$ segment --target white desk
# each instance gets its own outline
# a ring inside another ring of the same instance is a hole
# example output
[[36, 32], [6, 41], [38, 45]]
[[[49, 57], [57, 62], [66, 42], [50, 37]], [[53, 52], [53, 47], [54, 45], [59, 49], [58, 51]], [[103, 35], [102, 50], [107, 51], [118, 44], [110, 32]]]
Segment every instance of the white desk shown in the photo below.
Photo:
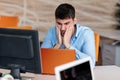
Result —
[[102, 65], [115, 65], [120, 66], [120, 56], [119, 58], [120, 54], [120, 30], [112, 29], [94, 29], [95, 32], [100, 34], [100, 44], [101, 50], [100, 48], [101, 52], [100, 50], [101, 53], [100, 53], [102, 61]]
[[[95, 80], [120, 80], [120, 67], [114, 66], [96, 66], [94, 70], [94, 72]], [[26, 73], [28, 74], [24, 74], [21, 76], [34, 77], [34, 79], [32, 80], [56, 80], [54, 75], [42, 75], [34, 74]], [[7, 72], [5, 71], [0, 69], [0, 72]]]
[[97, 66], [94, 70], [95, 80], [120, 80], [120, 67], [114, 66]]

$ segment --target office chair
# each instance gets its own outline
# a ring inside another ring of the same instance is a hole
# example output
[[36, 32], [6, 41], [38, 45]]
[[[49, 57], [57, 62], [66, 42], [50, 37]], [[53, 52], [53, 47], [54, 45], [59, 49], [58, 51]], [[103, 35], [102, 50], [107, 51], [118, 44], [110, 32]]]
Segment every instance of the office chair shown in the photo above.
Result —
[[100, 35], [97, 33], [94, 34], [95, 40], [95, 44], [96, 56], [96, 62], [98, 62], [99, 56], [99, 51], [100, 39]]
[[16, 16], [0, 16], [0, 28], [16, 28], [18, 24], [18, 17]]
[[32, 26], [18, 26], [17, 30], [18, 29], [21, 29], [32, 30]]

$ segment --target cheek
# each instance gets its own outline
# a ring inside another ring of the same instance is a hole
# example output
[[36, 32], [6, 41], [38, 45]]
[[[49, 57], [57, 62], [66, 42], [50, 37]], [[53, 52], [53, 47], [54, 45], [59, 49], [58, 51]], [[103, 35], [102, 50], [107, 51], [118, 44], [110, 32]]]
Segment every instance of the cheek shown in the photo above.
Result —
[[56, 24], [56, 27], [59, 29], [61, 29], [61, 26]]
[[61, 26], [57, 26], [59, 30], [60, 28], [61, 30]]
[[71, 26], [66, 26], [66, 30], [67, 29]]
[[69, 29], [70, 27], [70, 25], [67, 25], [65, 28], [65, 30]]

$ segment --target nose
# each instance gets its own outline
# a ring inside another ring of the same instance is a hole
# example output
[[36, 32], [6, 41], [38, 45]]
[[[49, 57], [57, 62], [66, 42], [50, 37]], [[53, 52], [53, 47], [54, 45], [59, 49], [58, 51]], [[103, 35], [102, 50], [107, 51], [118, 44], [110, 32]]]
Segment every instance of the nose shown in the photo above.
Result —
[[65, 30], [66, 29], [65, 25], [61, 25], [61, 30]]

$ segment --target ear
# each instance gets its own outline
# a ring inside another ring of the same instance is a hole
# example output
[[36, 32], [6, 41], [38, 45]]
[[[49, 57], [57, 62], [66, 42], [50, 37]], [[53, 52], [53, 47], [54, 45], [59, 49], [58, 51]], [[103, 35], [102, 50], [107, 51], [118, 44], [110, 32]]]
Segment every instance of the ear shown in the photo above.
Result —
[[77, 23], [77, 19], [75, 17], [74, 19], [74, 24], [76, 24]]

